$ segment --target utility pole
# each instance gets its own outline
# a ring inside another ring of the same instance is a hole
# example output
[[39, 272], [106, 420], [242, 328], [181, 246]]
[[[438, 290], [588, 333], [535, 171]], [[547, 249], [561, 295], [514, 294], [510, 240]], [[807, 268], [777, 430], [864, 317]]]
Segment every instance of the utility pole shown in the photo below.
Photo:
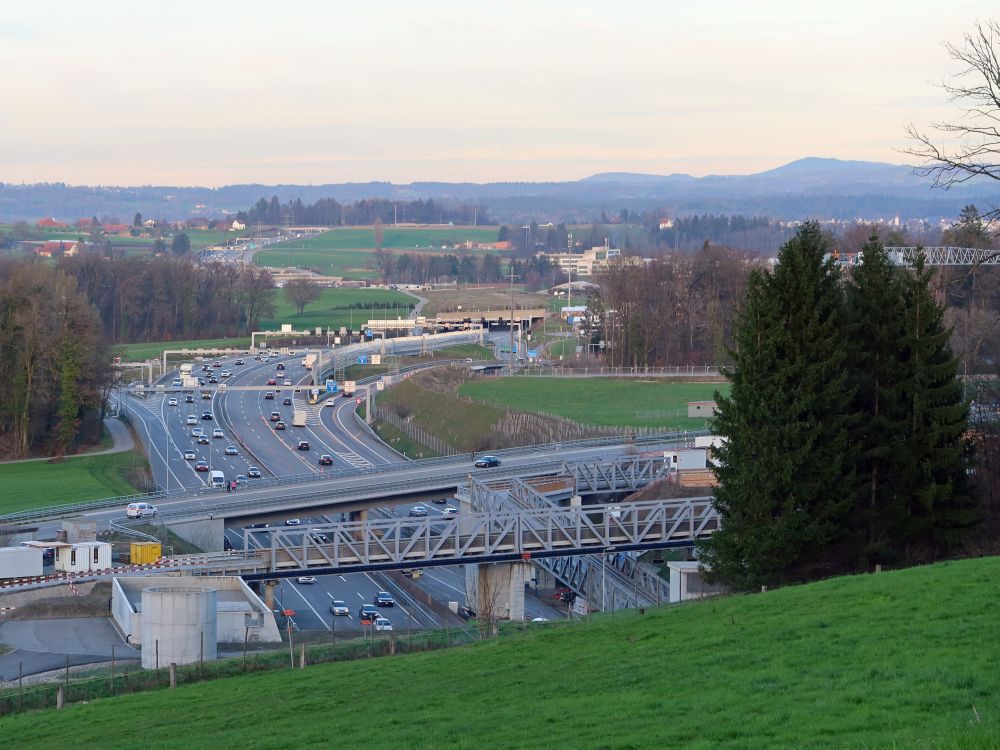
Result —
[[510, 267], [511, 278], [510, 283], [511, 314], [510, 317], [510, 374], [513, 376], [515, 355], [514, 344], [514, 290], [513, 286], [514, 278], [513, 257], [512, 256]]

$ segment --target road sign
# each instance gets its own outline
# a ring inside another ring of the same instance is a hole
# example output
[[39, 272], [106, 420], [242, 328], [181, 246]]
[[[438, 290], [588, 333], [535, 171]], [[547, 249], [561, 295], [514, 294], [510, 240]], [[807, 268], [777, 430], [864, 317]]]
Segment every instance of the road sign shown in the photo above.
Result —
[[529, 552], [524, 552], [520, 555], [523, 560], [527, 560], [531, 559], [531, 553]]
[[362, 399], [360, 398], [356, 398], [355, 401], [356, 405], [361, 405], [362, 401]]
[[529, 358], [533, 359], [537, 358], [538, 355], [537, 350], [530, 349], [526, 351]]
[[380, 379], [381, 380], [377, 381], [376, 386], [377, 391], [383, 391], [385, 386], [384, 380]]
[[380, 365], [381, 363], [381, 355], [377, 354], [373, 354], [372, 356], [371, 354], [371, 364], [376, 365]]
[[328, 394], [337, 392], [337, 386], [336, 381], [331, 379], [326, 379], [326, 391]]
[[368, 356], [366, 355], [359, 355], [357, 358], [357, 363], [362, 365], [368, 363]]

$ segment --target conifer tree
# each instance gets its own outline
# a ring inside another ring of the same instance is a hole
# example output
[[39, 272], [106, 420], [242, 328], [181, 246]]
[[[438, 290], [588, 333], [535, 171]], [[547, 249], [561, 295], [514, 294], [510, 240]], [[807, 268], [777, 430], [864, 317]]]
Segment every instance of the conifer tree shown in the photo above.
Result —
[[852, 391], [844, 368], [847, 361], [844, 297], [837, 270], [826, 256], [829, 244], [816, 223], [806, 223], [781, 250], [774, 273], [754, 272], [749, 282], [745, 307], [737, 320], [734, 333], [733, 367], [726, 372], [732, 384], [729, 397], [716, 396], [720, 408], [714, 423], [716, 433], [725, 438], [716, 472], [720, 483], [713, 501], [722, 517], [722, 528], [701, 546], [701, 558], [712, 571], [711, 575], [737, 588], [751, 588], [767, 582], [801, 578], [831, 570], [829, 549], [847, 538], [849, 518], [856, 496], [851, 439]]
[[858, 417], [855, 444], [857, 449], [858, 499], [855, 518], [857, 561], [863, 568], [874, 562], [892, 562], [895, 558], [893, 530], [906, 514], [906, 502], [898, 487], [898, 463], [906, 460], [903, 450], [907, 410], [903, 344], [906, 337], [906, 316], [904, 296], [905, 271], [892, 265], [876, 235], [863, 246], [861, 263], [855, 268], [847, 288], [849, 319], [847, 338], [850, 351], [849, 369], [855, 389], [855, 407]]
[[969, 409], [958, 374], [959, 362], [949, 346], [950, 330], [944, 326], [942, 307], [934, 298], [930, 288], [931, 272], [924, 269], [924, 257], [920, 256], [911, 275], [907, 277], [904, 290], [906, 310], [905, 377], [909, 384], [903, 454], [896, 490], [906, 502], [906, 513], [896, 529], [897, 542], [910, 562], [936, 558], [955, 545], [977, 522], [976, 506], [967, 475], [970, 457], [963, 439], [966, 430]]

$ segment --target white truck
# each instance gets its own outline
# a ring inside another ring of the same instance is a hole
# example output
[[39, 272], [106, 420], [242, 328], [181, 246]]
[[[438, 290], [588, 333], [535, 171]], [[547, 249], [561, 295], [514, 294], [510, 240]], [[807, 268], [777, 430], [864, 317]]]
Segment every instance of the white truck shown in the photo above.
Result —
[[180, 365], [180, 372], [181, 376], [190, 376], [193, 371], [193, 365], [189, 363]]
[[664, 452], [664, 458], [668, 459], [671, 470], [678, 471], [699, 470], [703, 470], [707, 468], [707, 448], [695, 448], [693, 449], [684, 449]]
[[344, 381], [343, 390], [343, 397], [352, 397], [356, 390], [356, 382], [348, 380]]
[[302, 358], [301, 363], [303, 367], [307, 370], [312, 370], [314, 365], [318, 358], [317, 354], [311, 353], [313, 354], [308, 354]]
[[296, 409], [293, 414], [293, 418], [292, 422], [294, 427], [305, 427], [307, 418], [306, 411]]

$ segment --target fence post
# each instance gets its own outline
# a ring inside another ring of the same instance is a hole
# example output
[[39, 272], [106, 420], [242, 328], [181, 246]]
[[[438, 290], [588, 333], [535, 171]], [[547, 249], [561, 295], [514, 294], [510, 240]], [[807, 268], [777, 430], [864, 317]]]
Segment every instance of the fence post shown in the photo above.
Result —
[[395, 655], [396, 650], [396, 646], [395, 633], [391, 633], [389, 641], [390, 647], [390, 655]]
[[169, 686], [172, 690], [176, 688], [176, 663], [171, 662], [169, 666]]
[[65, 674], [65, 681], [67, 685], [69, 681], [69, 656], [67, 653], [66, 657]]
[[64, 686], [60, 685], [57, 690], [56, 699], [56, 709], [60, 711], [63, 707], [64, 701]]
[[306, 664], [306, 655], [305, 644], [301, 642], [300, 647], [300, 656], [299, 665], [300, 669], [304, 669]]

